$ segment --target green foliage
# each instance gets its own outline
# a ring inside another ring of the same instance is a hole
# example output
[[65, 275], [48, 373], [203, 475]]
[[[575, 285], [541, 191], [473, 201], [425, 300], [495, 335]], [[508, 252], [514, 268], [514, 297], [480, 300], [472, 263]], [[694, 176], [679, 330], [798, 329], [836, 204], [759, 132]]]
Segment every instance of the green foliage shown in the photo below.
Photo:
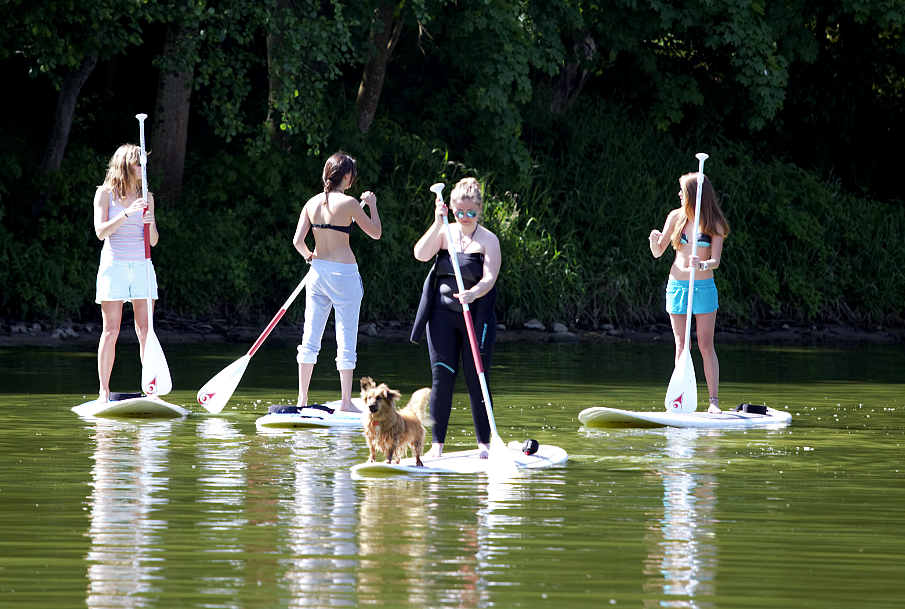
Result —
[[48, 0], [1, 0], [0, 9], [4, 22], [0, 32], [0, 61], [18, 53], [28, 59], [31, 76], [47, 75], [58, 88], [66, 73], [79, 66], [87, 55], [97, 54], [101, 59], [107, 59], [125, 50], [128, 46], [140, 44], [145, 1], [129, 0], [94, 0], [87, 2]]
[[[477, 176], [485, 185], [485, 225], [499, 236], [503, 253], [498, 311], [501, 321], [515, 326], [533, 317], [583, 327], [598, 327], [605, 323], [640, 325], [666, 320], [662, 296], [672, 256], [651, 257], [646, 237], [674, 207], [678, 176], [696, 169], [695, 151], [710, 153], [706, 169], [720, 196], [732, 229], [716, 277], [721, 303], [719, 324], [753, 325], [767, 319], [890, 325], [903, 323], [905, 273], [894, 258], [894, 246], [905, 225], [905, 209], [852, 195], [783, 159], [757, 160], [748, 146], [711, 134], [679, 142], [658, 129], [654, 121], [606, 103], [578, 103], [581, 123], [562, 116], [549, 121], [543, 112], [525, 114], [535, 162], [527, 188], [510, 185], [499, 174], [457, 163], [438, 143], [423, 140], [387, 120], [376, 120], [367, 143], [346, 138], [344, 147], [359, 160], [361, 171], [354, 195], [368, 189], [376, 192], [384, 231], [379, 242], [354, 229], [352, 241], [366, 290], [361, 320], [412, 319], [428, 264], [415, 261], [411, 248], [432, 220], [433, 198], [428, 186], [441, 180], [450, 187], [463, 176]], [[193, 153], [188, 164], [189, 188], [179, 209], [158, 213], [161, 243], [153, 252], [161, 289], [161, 313], [205, 320], [264, 322], [272, 315], [308, 269], [290, 243], [301, 207], [318, 190], [322, 160], [305, 154], [291, 156], [274, 146], [252, 156], [218, 152], [209, 157]], [[105, 158], [77, 145], [54, 183], [61, 196], [49, 217], [36, 224], [14, 214], [0, 229], [0, 302], [6, 315], [37, 320], [98, 316], [92, 299], [100, 244], [93, 235], [90, 218], [90, 198], [104, 171]], [[12, 196], [31, 187], [22, 179], [4, 184]], [[304, 308], [296, 304], [287, 316], [299, 320]]]

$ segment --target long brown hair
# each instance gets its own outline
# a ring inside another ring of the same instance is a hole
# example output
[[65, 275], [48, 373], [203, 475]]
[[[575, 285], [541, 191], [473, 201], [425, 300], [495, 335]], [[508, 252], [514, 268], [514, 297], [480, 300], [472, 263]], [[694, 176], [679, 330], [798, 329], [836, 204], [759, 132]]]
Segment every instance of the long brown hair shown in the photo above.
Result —
[[325, 164], [322, 176], [325, 196], [324, 204], [326, 204], [328, 195], [331, 190], [339, 187], [344, 177], [351, 172], [352, 176], [352, 181], [350, 185], [354, 182], [357, 176], [357, 164], [355, 159], [344, 152], [340, 151], [335, 153], [329, 157]]
[[[705, 174], [702, 186], [699, 231], [710, 236], [719, 235], [725, 237], [730, 233], [730, 228], [721, 208], [717, 196], [709, 179]], [[681, 175], [680, 184], [683, 194], [683, 209], [686, 219], [694, 221], [697, 191], [697, 184], [698, 172]], [[678, 219], [671, 238], [672, 247], [678, 251], [680, 244], [681, 236], [686, 223]], [[697, 234], [689, 239], [697, 238]]]
[[123, 144], [115, 152], [109, 163], [104, 182], [102, 186], [110, 190], [116, 198], [123, 199], [130, 193], [140, 193], [142, 189], [141, 178], [136, 177], [131, 165], [140, 163], [141, 151], [139, 146], [132, 144]]

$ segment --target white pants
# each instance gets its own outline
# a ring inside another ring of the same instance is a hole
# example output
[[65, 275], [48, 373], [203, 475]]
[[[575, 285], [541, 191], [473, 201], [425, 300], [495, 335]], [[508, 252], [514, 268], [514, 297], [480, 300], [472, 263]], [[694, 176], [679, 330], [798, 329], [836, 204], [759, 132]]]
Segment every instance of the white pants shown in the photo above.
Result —
[[302, 344], [298, 346], [297, 362], [301, 364], [315, 364], [319, 353], [322, 337], [331, 308], [335, 309], [335, 324], [337, 347], [336, 365], [338, 370], [354, 369], [357, 359], [356, 352], [360, 307], [363, 296], [363, 287], [358, 270], [357, 264], [338, 263], [314, 259], [310, 271], [315, 274], [306, 287], [306, 308]]

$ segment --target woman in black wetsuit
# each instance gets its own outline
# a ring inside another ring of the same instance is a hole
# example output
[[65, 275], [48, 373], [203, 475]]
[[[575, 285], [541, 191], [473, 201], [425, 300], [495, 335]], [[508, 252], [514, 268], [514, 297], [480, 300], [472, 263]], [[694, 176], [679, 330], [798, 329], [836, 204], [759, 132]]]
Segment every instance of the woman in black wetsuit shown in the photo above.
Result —
[[[435, 422], [433, 429], [433, 442], [427, 457], [436, 458], [442, 454], [451, 408], [453, 391], [461, 359], [469, 394], [478, 444], [485, 459], [489, 451], [490, 426], [462, 312], [462, 303], [468, 304], [472, 315], [485, 377], [490, 368], [496, 336], [497, 323], [495, 314], [496, 282], [502, 262], [498, 237], [479, 224], [482, 210], [481, 185], [473, 178], [465, 178], [456, 184], [450, 196], [451, 208], [457, 221], [449, 226], [454, 242], [450, 248], [443, 222], [448, 210], [441, 197], [437, 196], [434, 222], [414, 247], [414, 256], [421, 261], [428, 261], [436, 255], [436, 261], [426, 281], [411, 338], [415, 343], [420, 339], [426, 327], [433, 379], [430, 403], [430, 413]], [[458, 252], [458, 260], [465, 288], [464, 292], [458, 292], [450, 253], [451, 249]]]

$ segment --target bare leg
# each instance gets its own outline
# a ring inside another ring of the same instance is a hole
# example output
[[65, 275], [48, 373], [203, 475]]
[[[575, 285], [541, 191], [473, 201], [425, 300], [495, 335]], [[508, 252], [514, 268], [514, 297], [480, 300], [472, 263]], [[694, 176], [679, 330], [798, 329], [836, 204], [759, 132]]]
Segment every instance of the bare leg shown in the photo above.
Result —
[[[144, 356], [148, 333], [149, 326], [148, 319], [148, 308], [146, 299], [137, 299], [132, 301], [135, 329], [138, 340], [139, 340], [141, 361], [144, 362]], [[150, 310], [153, 312], [153, 308]]]
[[687, 314], [670, 314], [670, 320], [674, 335], [675, 347], [675, 359], [677, 362], [683, 351], [684, 347]]
[[709, 313], [696, 315], [697, 335], [698, 346], [701, 352], [710, 401], [709, 412], [720, 412], [718, 395], [719, 387], [719, 362], [713, 345], [716, 311]]
[[352, 395], [351, 397], [354, 369], [346, 369], [344, 370], [339, 370], [341, 385], [342, 404], [339, 410], [347, 412], [360, 413], [360, 411], [352, 402]]
[[444, 443], [433, 442], [430, 449], [425, 458], [437, 458], [441, 456], [443, 452]]
[[299, 392], [297, 404], [298, 407], [303, 407], [307, 405], [308, 397], [308, 391], [313, 371], [314, 364], [299, 364]]
[[121, 322], [123, 301], [103, 301], [101, 304], [102, 310], [103, 326], [98, 348], [98, 371], [100, 388], [98, 402], [105, 403], [109, 400], [110, 390], [109, 384], [115, 359], [115, 350]]

